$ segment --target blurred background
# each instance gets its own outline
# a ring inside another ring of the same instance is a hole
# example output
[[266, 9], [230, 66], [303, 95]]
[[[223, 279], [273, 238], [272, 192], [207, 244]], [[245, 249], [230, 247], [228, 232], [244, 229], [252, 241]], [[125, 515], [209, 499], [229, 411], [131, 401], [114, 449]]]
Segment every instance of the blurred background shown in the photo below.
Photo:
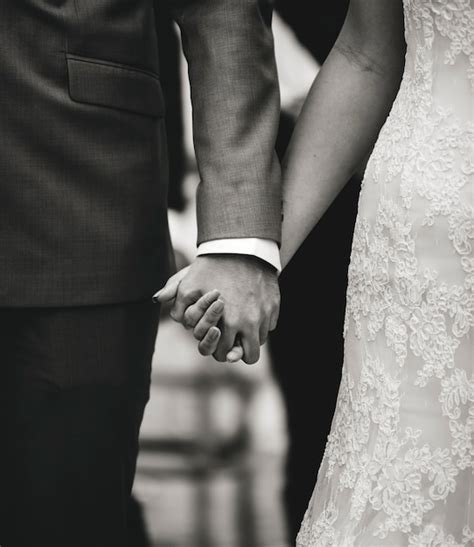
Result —
[[[255, 366], [222, 364], [200, 356], [191, 334], [167, 318], [167, 310], [163, 310], [153, 365], [151, 396], [141, 432], [141, 448], [134, 491], [135, 547], [284, 547], [292, 545], [315, 481], [335, 402], [342, 360], [342, 326], [347, 266], [358, 188], [355, 181], [347, 190], [341, 224], [341, 204], [332, 206], [343, 238], [338, 242], [334, 231], [328, 239], [322, 226], [320, 235], [311, 236], [281, 280], [283, 297], [280, 325], [263, 352], [260, 362]], [[170, 225], [179, 268], [192, 261], [196, 253], [195, 190], [198, 180], [192, 144], [191, 110], [185, 60], [181, 53], [178, 33], [173, 22], [163, 13], [159, 29], [160, 50], [167, 53], [162, 60], [162, 80], [168, 107], [167, 128], [170, 153]], [[347, 0], [336, 0], [322, 9], [316, 22], [313, 17], [314, 9], [303, 0], [277, 0], [273, 26], [281, 91], [282, 113], [277, 149], [280, 158], [284, 154], [297, 115], [321, 64], [332, 46], [345, 16]], [[315, 290], [313, 297], [322, 306], [329, 300], [323, 323], [301, 326], [296, 321], [298, 294], [295, 290], [294, 275], [303, 283], [313, 279], [324, 288], [323, 296]], [[325, 356], [324, 343], [331, 352], [329, 367], [316, 389], [314, 349], [314, 331], [322, 334], [317, 353]], [[315, 252], [327, 266], [315, 280], [314, 261]], [[328, 256], [336, 247], [339, 256]]]

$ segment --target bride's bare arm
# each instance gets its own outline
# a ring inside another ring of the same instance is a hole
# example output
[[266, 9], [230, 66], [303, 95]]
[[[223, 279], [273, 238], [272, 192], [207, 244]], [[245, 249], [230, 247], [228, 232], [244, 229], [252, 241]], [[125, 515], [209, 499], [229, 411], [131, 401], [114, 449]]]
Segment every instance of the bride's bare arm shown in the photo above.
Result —
[[388, 114], [399, 86], [404, 63], [403, 13], [401, 0], [352, 0], [343, 28], [334, 47], [317, 76], [302, 111], [283, 164], [284, 184], [284, 213], [282, 246], [281, 252], [284, 268], [311, 230], [369, 152]]

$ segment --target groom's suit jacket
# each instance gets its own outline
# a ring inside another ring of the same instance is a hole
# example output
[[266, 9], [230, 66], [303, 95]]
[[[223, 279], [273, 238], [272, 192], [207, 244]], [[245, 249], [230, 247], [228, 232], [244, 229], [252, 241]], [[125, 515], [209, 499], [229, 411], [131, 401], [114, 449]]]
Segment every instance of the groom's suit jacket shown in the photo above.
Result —
[[[161, 13], [154, 0], [2, 0], [0, 10], [0, 306], [53, 306], [94, 304], [132, 300], [152, 295], [168, 274], [169, 239], [167, 221], [167, 154], [164, 123], [165, 108], [160, 81], [156, 28]], [[279, 170], [273, 151], [278, 122], [279, 101], [267, 2], [263, 0], [168, 0], [181, 30], [192, 90], [195, 145], [201, 181], [198, 193], [199, 242], [222, 238], [255, 237], [279, 241], [281, 217]]]

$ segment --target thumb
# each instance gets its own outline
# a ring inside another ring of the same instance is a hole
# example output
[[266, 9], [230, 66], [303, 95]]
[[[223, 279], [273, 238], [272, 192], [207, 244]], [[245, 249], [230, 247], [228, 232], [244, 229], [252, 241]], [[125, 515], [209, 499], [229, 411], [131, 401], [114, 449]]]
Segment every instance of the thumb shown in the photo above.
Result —
[[162, 303], [175, 299], [177, 294], [178, 288], [182, 280], [188, 272], [190, 266], [184, 268], [178, 272], [170, 278], [168, 280], [165, 286], [153, 296], [153, 301]]

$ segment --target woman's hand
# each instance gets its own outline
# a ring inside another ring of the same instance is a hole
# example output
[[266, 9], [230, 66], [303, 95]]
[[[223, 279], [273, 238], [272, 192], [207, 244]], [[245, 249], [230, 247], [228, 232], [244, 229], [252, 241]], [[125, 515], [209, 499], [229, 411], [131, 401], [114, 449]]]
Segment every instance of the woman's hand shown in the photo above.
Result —
[[[204, 356], [211, 355], [216, 351], [221, 335], [221, 331], [217, 326], [224, 313], [224, 303], [220, 298], [220, 294], [218, 290], [213, 290], [201, 295], [196, 294], [194, 297], [195, 301], [187, 307], [184, 316], [186, 329], [192, 329], [194, 338], [199, 342], [198, 347], [199, 352]], [[162, 303], [173, 301], [176, 297], [181, 280], [186, 276], [189, 267], [185, 267], [169, 279], [164, 288], [159, 291], [154, 295], [153, 299]], [[227, 356], [227, 362], [236, 362], [243, 358], [243, 350], [241, 346], [237, 345], [231, 349]]]
[[186, 275], [189, 270], [189, 265], [179, 271], [171, 277], [168, 280], [164, 287], [156, 293], [153, 297], [153, 301], [162, 303], [169, 302], [175, 299], [177, 294], [178, 288], [181, 281]]

